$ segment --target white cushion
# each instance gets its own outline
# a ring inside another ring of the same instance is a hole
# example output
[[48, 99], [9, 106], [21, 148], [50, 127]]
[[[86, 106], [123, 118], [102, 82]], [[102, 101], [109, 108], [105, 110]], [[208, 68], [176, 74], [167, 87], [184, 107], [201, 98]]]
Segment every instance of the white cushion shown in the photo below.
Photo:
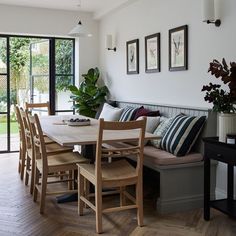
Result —
[[[153, 133], [155, 129], [156, 129], [160, 122], [160, 116], [154, 117], [147, 116], [146, 119], [147, 117], [146, 128], [146, 132]], [[137, 119], [138, 120], [142, 120], [143, 118], [143, 116], [142, 116]]]
[[[146, 132], [151, 133], [153, 133], [155, 129], [156, 129], [160, 122], [160, 116], [154, 117], [147, 116], [146, 119], [147, 117], [146, 128]], [[136, 119], [139, 120], [143, 119], [143, 116], [139, 117]], [[147, 145], [148, 141], [147, 139], [144, 143], [144, 145]]]
[[102, 118], [106, 121], [117, 121], [119, 120], [121, 115], [123, 111], [123, 109], [121, 108], [114, 107], [106, 103], [105, 103], [103, 107], [102, 111], [99, 117], [99, 119]]

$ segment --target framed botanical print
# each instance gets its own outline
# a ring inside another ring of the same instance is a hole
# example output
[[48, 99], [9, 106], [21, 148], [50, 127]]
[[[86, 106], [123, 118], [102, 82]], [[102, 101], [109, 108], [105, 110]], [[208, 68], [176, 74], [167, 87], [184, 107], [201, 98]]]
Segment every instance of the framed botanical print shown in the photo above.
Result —
[[139, 40], [137, 39], [129, 41], [126, 44], [127, 63], [127, 74], [138, 74], [139, 72]]
[[160, 33], [156, 33], [145, 37], [145, 69], [146, 73], [160, 72]]
[[189, 26], [186, 25], [179, 27], [169, 30], [169, 69], [170, 71], [174, 71], [187, 70], [188, 68], [188, 27]]

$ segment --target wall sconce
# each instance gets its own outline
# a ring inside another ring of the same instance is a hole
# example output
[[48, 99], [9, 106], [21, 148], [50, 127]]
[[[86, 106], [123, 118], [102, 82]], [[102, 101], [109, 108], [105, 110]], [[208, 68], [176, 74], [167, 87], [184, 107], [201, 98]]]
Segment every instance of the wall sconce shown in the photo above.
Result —
[[206, 22], [208, 24], [215, 24], [216, 27], [219, 27], [221, 24], [221, 20], [219, 18], [219, 2], [216, 0], [202, 0], [202, 4], [203, 10], [202, 8], [203, 18], [203, 22]]
[[106, 35], [105, 48], [108, 50], [114, 50], [112, 51], [116, 52], [116, 47], [113, 47], [113, 39], [111, 34], [107, 34], [109, 35]]

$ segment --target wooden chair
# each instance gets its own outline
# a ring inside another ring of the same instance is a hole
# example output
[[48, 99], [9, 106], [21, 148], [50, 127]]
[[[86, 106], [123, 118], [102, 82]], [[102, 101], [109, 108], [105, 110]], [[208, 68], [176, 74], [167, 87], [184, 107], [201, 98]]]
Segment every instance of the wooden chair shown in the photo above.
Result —
[[[139, 227], [143, 225], [143, 185], [142, 181], [143, 155], [144, 140], [146, 121], [146, 117], [144, 120], [128, 122], [106, 122], [101, 118], [99, 122], [99, 131], [96, 149], [96, 159], [95, 164], [78, 164], [78, 209], [79, 215], [83, 215], [83, 209], [86, 204], [96, 212], [96, 229], [97, 233], [102, 233], [102, 214], [112, 212], [130, 209], [137, 208], [137, 218]], [[112, 148], [108, 149], [103, 147], [103, 139], [104, 131], [107, 132], [119, 132], [126, 130], [132, 130], [135, 129], [140, 129], [137, 133], [138, 144], [136, 146], [125, 148]], [[118, 188], [118, 192], [120, 193], [120, 206], [111, 208], [103, 209], [102, 198], [102, 188]], [[113, 161], [110, 163], [102, 163], [102, 158], [108, 158], [125, 157], [131, 155], [137, 157], [137, 164], [134, 168], [128, 161], [124, 159]], [[95, 189], [95, 205], [86, 198], [86, 189], [84, 185], [85, 181], [88, 181], [94, 185]], [[131, 194], [126, 191], [126, 186], [136, 185], [136, 197], [134, 198]], [[126, 205], [126, 197], [134, 203], [130, 205]]]
[[46, 109], [48, 113], [48, 115], [52, 115], [49, 102], [43, 103], [30, 103], [26, 102], [25, 104], [25, 108], [27, 111], [31, 111], [36, 108], [46, 108]]
[[[30, 178], [30, 192], [32, 195], [34, 186], [35, 166], [35, 155], [33, 141], [33, 133], [32, 128], [29, 121], [28, 114], [27, 112], [20, 108], [20, 112], [23, 123], [25, 136], [26, 144], [26, 168], [25, 185], [29, 185], [28, 184]], [[74, 148], [67, 147], [63, 147], [44, 136], [44, 141], [46, 145], [46, 149], [47, 153], [54, 154], [68, 152], [72, 152]]]
[[26, 156], [26, 144], [24, 128], [23, 123], [20, 112], [20, 109], [18, 105], [15, 106], [15, 111], [17, 119], [18, 124], [19, 136], [20, 140], [19, 153], [19, 157], [18, 172], [20, 173], [20, 177], [22, 181], [24, 177], [25, 168]]
[[[38, 116], [36, 113], [34, 116], [29, 115], [29, 120], [32, 126], [33, 136], [33, 140], [35, 155], [35, 176], [33, 198], [35, 202], [37, 199], [37, 194], [40, 193], [40, 213], [44, 213], [46, 195], [50, 194], [57, 194], [55, 195], [66, 193], [77, 193], [77, 190], [72, 190], [68, 189], [60, 191], [53, 192], [48, 190], [46, 185], [56, 183], [63, 182], [68, 182], [75, 181], [75, 179], [71, 178], [60, 180], [60, 179], [53, 181], [49, 182], [48, 179], [50, 177], [50, 173], [66, 172], [70, 171], [71, 172], [77, 169], [76, 163], [88, 163], [88, 159], [83, 158], [79, 153], [70, 152], [62, 153], [47, 153], [46, 146], [44, 140], [43, 134]], [[41, 183], [39, 182], [40, 177], [41, 175]]]

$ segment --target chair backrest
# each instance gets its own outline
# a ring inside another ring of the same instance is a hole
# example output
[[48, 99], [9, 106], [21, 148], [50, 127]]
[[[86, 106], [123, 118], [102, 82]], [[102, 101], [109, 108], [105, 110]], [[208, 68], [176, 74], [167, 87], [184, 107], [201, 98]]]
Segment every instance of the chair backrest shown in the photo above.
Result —
[[46, 148], [43, 133], [39, 119], [37, 114], [33, 114], [35, 115], [33, 116], [30, 114], [28, 114], [28, 118], [30, 126], [31, 126], [31, 130], [33, 137], [33, 142], [35, 155], [36, 159], [41, 158], [43, 163], [43, 169], [48, 166]]
[[[142, 120], [126, 122], [116, 122], [104, 121], [104, 119], [99, 119], [99, 131], [97, 140], [95, 170], [97, 179], [101, 179], [101, 164], [102, 158], [107, 158], [111, 157], [113, 158], [120, 157], [124, 157], [132, 155], [137, 157], [136, 172], [137, 176], [142, 173], [143, 159], [144, 140], [145, 134], [146, 120], [145, 116]], [[105, 143], [103, 140], [104, 132], [113, 132], [115, 138], [116, 132], [119, 132], [119, 135], [124, 135], [125, 140], [125, 132], [129, 131], [130, 132], [135, 132], [135, 139], [138, 141], [136, 146], [130, 146], [126, 148], [112, 148], [114, 147], [108, 148], [104, 148], [103, 145]]]
[[15, 111], [17, 120], [19, 133], [20, 139], [20, 144], [21, 148], [26, 148], [25, 132], [23, 123], [21, 115], [20, 109], [18, 105], [15, 106]]
[[[51, 115], [50, 105], [49, 102], [43, 103], [30, 103], [26, 102], [25, 105], [26, 110], [31, 112], [34, 110], [32, 109], [39, 108], [46, 108], [48, 115]], [[38, 111], [42, 111], [44, 110], [40, 110]]]
[[28, 122], [27, 112], [25, 111], [21, 108], [20, 111], [21, 116], [24, 128], [25, 136], [26, 144], [26, 148], [28, 149], [32, 148], [32, 137], [30, 129], [29, 120]]

